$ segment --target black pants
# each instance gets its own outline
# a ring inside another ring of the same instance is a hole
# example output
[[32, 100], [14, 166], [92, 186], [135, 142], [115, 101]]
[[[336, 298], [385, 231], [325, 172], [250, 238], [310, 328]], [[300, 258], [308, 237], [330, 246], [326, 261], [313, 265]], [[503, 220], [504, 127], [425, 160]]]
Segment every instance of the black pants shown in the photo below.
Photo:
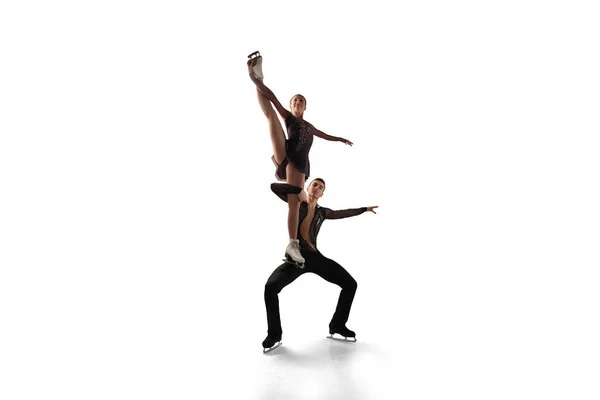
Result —
[[302, 269], [289, 263], [284, 263], [275, 269], [267, 281], [265, 288], [264, 296], [267, 314], [268, 329], [269, 333], [282, 333], [280, 317], [278, 294], [282, 289], [291, 283], [302, 274], [309, 272], [317, 274], [324, 279], [341, 287], [341, 290], [335, 312], [330, 323], [331, 326], [344, 326], [349, 317], [350, 310], [357, 287], [357, 283], [347, 271], [343, 267], [333, 260], [326, 258], [318, 250], [303, 250], [302, 254], [305, 259], [305, 267]]

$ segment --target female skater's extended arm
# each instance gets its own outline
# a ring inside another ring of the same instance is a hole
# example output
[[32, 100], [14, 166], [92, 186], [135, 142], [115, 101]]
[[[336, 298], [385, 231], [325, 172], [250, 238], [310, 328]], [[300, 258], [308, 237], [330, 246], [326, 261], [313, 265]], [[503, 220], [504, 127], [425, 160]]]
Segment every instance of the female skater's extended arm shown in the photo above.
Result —
[[329, 135], [317, 129], [315, 129], [314, 135], [329, 141], [339, 141], [351, 146], [354, 144], [350, 141], [346, 139]]

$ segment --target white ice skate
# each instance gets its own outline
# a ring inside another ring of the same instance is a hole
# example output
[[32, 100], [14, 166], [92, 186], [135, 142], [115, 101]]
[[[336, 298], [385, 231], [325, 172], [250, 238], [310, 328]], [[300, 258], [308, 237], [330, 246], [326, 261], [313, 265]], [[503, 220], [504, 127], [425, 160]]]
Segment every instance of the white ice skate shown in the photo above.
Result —
[[264, 77], [262, 70], [262, 57], [258, 51], [256, 51], [249, 55], [248, 54], [249, 63], [252, 62], [252, 66], [253, 72], [256, 77], [261, 80], [265, 78]]
[[282, 260], [294, 264], [300, 268], [304, 268], [305, 259], [301, 256], [299, 241], [298, 239], [291, 239], [285, 251], [286, 258]]

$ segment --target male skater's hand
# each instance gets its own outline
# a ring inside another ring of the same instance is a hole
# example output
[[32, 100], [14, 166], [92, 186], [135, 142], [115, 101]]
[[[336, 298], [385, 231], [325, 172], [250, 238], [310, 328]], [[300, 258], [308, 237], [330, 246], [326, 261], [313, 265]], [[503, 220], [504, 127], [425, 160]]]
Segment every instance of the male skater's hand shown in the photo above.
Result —
[[373, 212], [375, 214], [377, 213], [373, 210], [376, 208], [378, 208], [378, 206], [369, 206], [371, 207], [367, 207], [367, 211]]
[[353, 144], [352, 142], [346, 139], [343, 139], [342, 137], [342, 142], [347, 145], [352, 146]]
[[307, 195], [305, 191], [303, 189], [298, 195], [300, 202], [307, 202]]

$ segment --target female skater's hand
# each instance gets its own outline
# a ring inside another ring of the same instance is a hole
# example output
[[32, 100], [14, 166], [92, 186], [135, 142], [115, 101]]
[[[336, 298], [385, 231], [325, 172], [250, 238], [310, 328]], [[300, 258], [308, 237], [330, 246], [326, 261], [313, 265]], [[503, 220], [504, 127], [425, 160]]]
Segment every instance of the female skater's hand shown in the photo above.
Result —
[[373, 210], [376, 208], [378, 208], [378, 206], [369, 206], [371, 207], [367, 207], [367, 211], [373, 212], [375, 214], [377, 213]]
[[352, 142], [346, 139], [342, 139], [342, 142], [347, 145], [352, 146], [353, 144]]

